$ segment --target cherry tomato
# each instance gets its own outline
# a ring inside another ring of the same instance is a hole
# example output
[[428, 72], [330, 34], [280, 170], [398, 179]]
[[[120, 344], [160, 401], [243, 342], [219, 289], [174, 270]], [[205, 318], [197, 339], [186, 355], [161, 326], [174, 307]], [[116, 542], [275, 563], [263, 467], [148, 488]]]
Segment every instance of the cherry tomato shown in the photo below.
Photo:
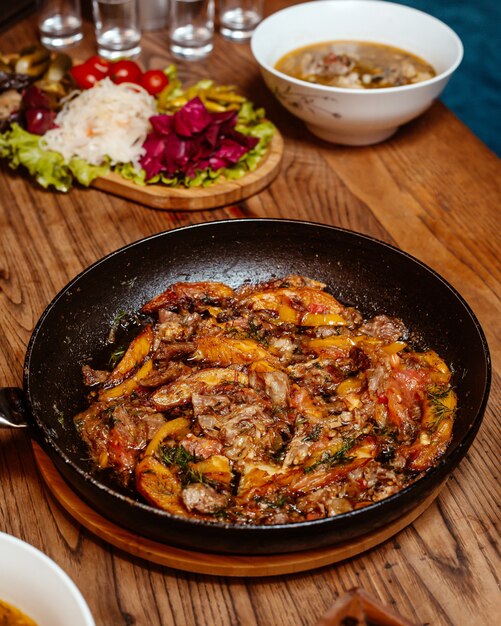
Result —
[[95, 69], [86, 63], [74, 66], [69, 70], [72, 76], [80, 89], [88, 89], [94, 86], [96, 82], [97, 82], [104, 77], [95, 70]]
[[111, 64], [112, 63], [108, 60], [98, 56], [93, 56], [85, 61], [84, 65], [95, 70], [96, 75], [101, 75], [101, 79], [108, 75]]
[[139, 84], [142, 74], [140, 67], [133, 61], [129, 60], [121, 60], [110, 64], [109, 76], [114, 83], [118, 84], [126, 82], [136, 83]]
[[141, 77], [140, 82], [141, 86], [151, 95], [155, 95], [159, 93], [169, 84], [169, 80], [163, 71], [159, 70], [149, 70], [144, 73]]

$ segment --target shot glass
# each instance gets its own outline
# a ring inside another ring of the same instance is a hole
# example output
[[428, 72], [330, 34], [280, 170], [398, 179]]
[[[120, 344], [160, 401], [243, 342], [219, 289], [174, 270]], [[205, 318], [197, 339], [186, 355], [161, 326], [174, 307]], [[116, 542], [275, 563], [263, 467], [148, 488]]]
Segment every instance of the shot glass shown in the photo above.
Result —
[[38, 8], [38, 24], [41, 43], [48, 48], [55, 49], [66, 47], [75, 44], [81, 40], [83, 36], [82, 29], [82, 22], [80, 0], [40, 0]]
[[138, 6], [138, 0], [92, 0], [96, 37], [99, 55], [110, 60], [126, 57], [134, 57], [139, 55], [141, 51], [141, 30], [139, 25]]
[[254, 30], [262, 19], [263, 15], [263, 0], [219, 0], [219, 9], [220, 33], [226, 38], [235, 41], [246, 41], [251, 37]]
[[170, 14], [169, 25], [170, 49], [175, 56], [190, 60], [197, 60], [203, 58], [213, 50], [214, 23], [214, 0], [170, 0]]

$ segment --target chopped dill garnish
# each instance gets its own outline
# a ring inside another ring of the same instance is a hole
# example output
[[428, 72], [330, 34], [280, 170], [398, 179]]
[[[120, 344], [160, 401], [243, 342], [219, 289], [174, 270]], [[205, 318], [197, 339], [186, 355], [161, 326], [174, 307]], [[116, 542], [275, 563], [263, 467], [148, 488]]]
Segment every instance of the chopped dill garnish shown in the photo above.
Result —
[[279, 449], [273, 452], [270, 456], [271, 460], [278, 464], [282, 464], [285, 458], [287, 451], [287, 445], [285, 442]]
[[126, 326], [128, 322], [128, 313], [123, 310], [119, 310], [111, 322], [110, 328], [107, 339], [108, 343], [115, 343], [118, 330]]
[[235, 327], [231, 327], [226, 330], [225, 333], [227, 336], [236, 338], [237, 337], [245, 336], [247, 334], [242, 332], [239, 328]]
[[257, 325], [252, 317], [249, 317], [248, 323], [249, 327], [249, 338], [253, 339], [259, 343], [262, 343], [263, 345], [267, 345], [267, 341], [266, 334], [262, 327]]
[[225, 508], [215, 510], [212, 515], [217, 519], [221, 521], [228, 521], [230, 520], [230, 516], [228, 512]]
[[322, 431], [322, 425], [320, 424], [316, 424], [315, 426], [303, 439], [304, 442], [314, 442], [318, 441], [319, 438]]
[[284, 506], [288, 503], [288, 497], [284, 495], [282, 495], [273, 501], [268, 501], [267, 504], [269, 507], [276, 508], [280, 508]]
[[191, 462], [196, 462], [197, 458], [186, 450], [183, 446], [170, 447], [164, 446], [161, 449], [161, 460], [167, 465], [176, 465], [183, 469]]
[[380, 426], [375, 425], [373, 430], [374, 434], [381, 437], [385, 439], [390, 439], [396, 440], [398, 435], [398, 431], [395, 427], [390, 425]]
[[65, 422], [66, 422], [64, 413], [58, 409], [54, 406], [53, 408], [54, 408], [55, 413], [57, 416], [57, 420], [60, 425], [64, 428], [65, 426]]
[[195, 463], [199, 460], [199, 458], [191, 454], [182, 446], [171, 447], [163, 446], [160, 451], [160, 458], [162, 462], [169, 466], [175, 466], [179, 469], [182, 486], [186, 486], [188, 484], [196, 482], [205, 482], [202, 473], [194, 469], [190, 464]]
[[123, 310], [120, 310], [115, 316], [112, 321], [111, 326], [117, 327], [124, 319], [127, 315], [127, 312]]
[[126, 351], [126, 347], [119, 347], [114, 350], [111, 354], [108, 362], [110, 370], [111, 369], [115, 369], [113, 368], [117, 365], [124, 355]]
[[259, 331], [259, 327], [255, 324], [254, 320], [250, 316], [248, 324], [249, 323], [250, 332], [251, 336], [252, 336], [258, 340], [259, 338], [259, 334], [258, 336]]
[[453, 411], [453, 409], [445, 404], [445, 399], [448, 398], [452, 390], [448, 387], [443, 388], [436, 386], [428, 389], [428, 398], [434, 415], [433, 424], [433, 429], [437, 428], [441, 421], [450, 416]]
[[277, 496], [273, 501], [263, 496], [257, 495], [253, 498], [255, 502], [263, 505], [269, 508], [281, 508], [289, 503], [289, 498], [284, 494]]
[[304, 473], [309, 473], [314, 470], [323, 465], [327, 467], [338, 465], [346, 464], [353, 460], [355, 457], [348, 454], [349, 451], [353, 446], [356, 440], [352, 438], [347, 438], [343, 443], [340, 449], [333, 453], [329, 452], [324, 452], [319, 460], [311, 465], [304, 468]]

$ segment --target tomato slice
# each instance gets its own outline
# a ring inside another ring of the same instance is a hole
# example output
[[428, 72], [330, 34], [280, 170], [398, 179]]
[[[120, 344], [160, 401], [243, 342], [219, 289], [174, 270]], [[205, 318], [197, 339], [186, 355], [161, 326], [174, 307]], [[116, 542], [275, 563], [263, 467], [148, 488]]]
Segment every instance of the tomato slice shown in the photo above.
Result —
[[156, 95], [160, 93], [169, 83], [169, 79], [163, 71], [159, 70], [149, 70], [144, 73], [141, 77], [140, 83], [146, 90], [151, 95]]
[[118, 84], [126, 82], [139, 84], [142, 75], [142, 71], [138, 64], [130, 60], [121, 60], [111, 64], [109, 70], [109, 76], [114, 83]]

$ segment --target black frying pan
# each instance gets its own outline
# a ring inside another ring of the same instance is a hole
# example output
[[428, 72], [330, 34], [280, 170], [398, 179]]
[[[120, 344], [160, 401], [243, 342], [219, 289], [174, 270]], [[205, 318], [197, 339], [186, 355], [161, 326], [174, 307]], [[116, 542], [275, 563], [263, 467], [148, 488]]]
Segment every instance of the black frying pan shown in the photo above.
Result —
[[[24, 372], [25, 414], [33, 433], [72, 488], [98, 512], [122, 526], [157, 541], [195, 549], [254, 554], [279, 553], [333, 545], [379, 528], [413, 510], [443, 481], [465, 455], [481, 424], [490, 385], [490, 364], [487, 344], [478, 320], [458, 293], [441, 277], [414, 258], [382, 242], [350, 231], [306, 222], [251, 219], [209, 223], [177, 229], [146, 238], [114, 252], [81, 273], [58, 294], [39, 320], [28, 347]], [[105, 474], [95, 474], [85, 448], [73, 427], [72, 416], [86, 405], [81, 373], [82, 364], [99, 360], [105, 349], [110, 326], [119, 312], [136, 313], [142, 305], [174, 281], [220, 280], [234, 287], [246, 281], [254, 282], [289, 274], [302, 274], [323, 281], [338, 299], [357, 308], [368, 317], [382, 312], [402, 318], [413, 333], [420, 348], [432, 347], [452, 366], [454, 386], [458, 396], [458, 410], [452, 444], [436, 468], [414, 484], [395, 495], [366, 508], [325, 519], [295, 524], [260, 527], [233, 526], [177, 518], [143, 503], [131, 493], [117, 487]]]

